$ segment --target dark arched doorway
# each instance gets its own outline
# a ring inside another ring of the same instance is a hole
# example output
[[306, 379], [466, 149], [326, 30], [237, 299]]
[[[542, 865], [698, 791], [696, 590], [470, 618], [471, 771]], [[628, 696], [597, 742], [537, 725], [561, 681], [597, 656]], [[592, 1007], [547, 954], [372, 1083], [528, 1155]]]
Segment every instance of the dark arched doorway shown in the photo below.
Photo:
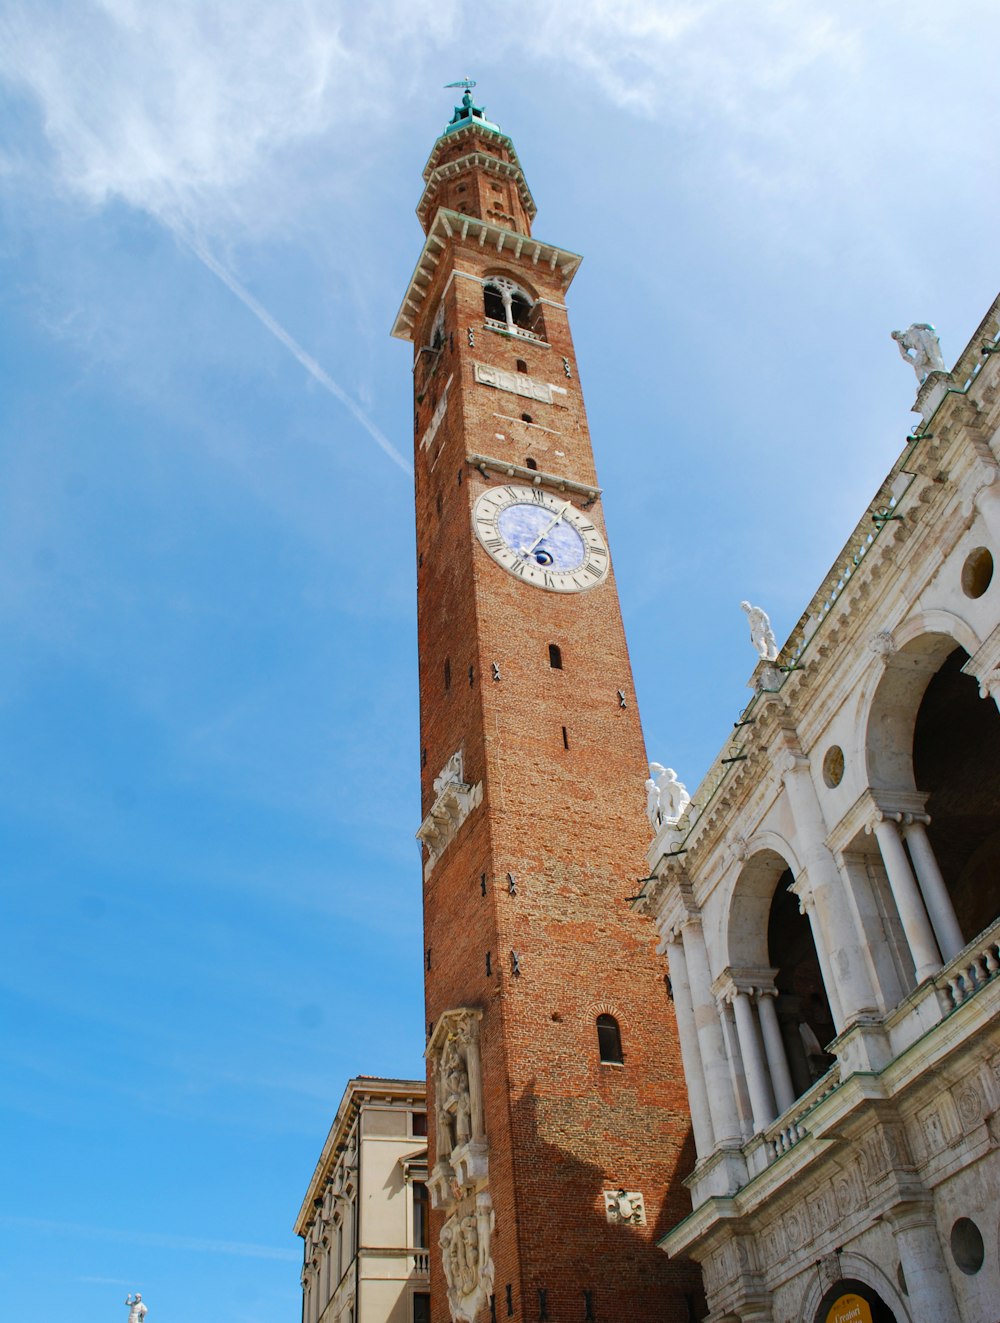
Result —
[[789, 890], [793, 882], [792, 870], [786, 869], [779, 879], [771, 901], [767, 934], [769, 964], [776, 970], [777, 1011], [793, 1086], [800, 1096], [834, 1064], [834, 1058], [824, 1049], [837, 1036], [808, 917], [801, 912], [798, 897]]
[[897, 1323], [897, 1316], [874, 1289], [856, 1279], [844, 1278], [833, 1285], [825, 1294], [811, 1323], [868, 1323], [868, 1318], [873, 1323]]
[[948, 655], [927, 685], [917, 713], [913, 739], [913, 770], [917, 788], [928, 793], [927, 810], [931, 820], [927, 831], [954, 907], [964, 940], [968, 943], [998, 918], [1000, 891], [996, 882], [1000, 871], [1000, 712], [992, 699], [980, 699], [976, 679], [961, 672], [969, 656], [960, 646]]

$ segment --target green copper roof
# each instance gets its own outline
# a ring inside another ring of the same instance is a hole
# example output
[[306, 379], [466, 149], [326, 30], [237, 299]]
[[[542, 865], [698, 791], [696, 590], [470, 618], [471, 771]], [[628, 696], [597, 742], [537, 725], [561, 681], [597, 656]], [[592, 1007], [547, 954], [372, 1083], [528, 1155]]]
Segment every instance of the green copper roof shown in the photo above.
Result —
[[476, 104], [473, 99], [470, 91], [467, 87], [463, 94], [461, 106], [455, 107], [452, 119], [445, 128], [442, 137], [474, 124], [483, 129], [500, 134], [502, 132], [499, 126], [486, 118], [485, 108]]

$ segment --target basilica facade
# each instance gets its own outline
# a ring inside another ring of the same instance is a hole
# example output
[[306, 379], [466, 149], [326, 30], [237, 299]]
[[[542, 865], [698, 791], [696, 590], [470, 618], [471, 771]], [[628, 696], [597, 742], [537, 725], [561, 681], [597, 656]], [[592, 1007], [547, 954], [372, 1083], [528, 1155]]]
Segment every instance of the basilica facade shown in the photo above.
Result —
[[895, 335], [918, 374], [917, 425], [783, 648], [747, 605], [760, 659], [752, 678], [753, 697], [702, 784], [670, 812], [654, 812], [649, 881], [636, 906], [656, 922], [669, 971], [697, 1152], [687, 1184], [694, 1209], [660, 1241], [670, 1256], [691, 1256], [702, 1266], [712, 1323], [944, 1323], [993, 1323], [1000, 1315], [1000, 977], [1000, 582], [1000, 330], [998, 298], [950, 372], [940, 360], [932, 327], [918, 326]]

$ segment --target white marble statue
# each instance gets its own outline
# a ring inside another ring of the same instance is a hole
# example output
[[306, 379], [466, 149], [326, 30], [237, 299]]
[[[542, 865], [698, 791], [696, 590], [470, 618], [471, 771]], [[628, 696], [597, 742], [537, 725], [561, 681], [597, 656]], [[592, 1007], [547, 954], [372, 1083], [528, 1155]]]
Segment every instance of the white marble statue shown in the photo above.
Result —
[[148, 1311], [146, 1306], [142, 1299], [141, 1293], [136, 1292], [134, 1296], [129, 1292], [124, 1303], [131, 1308], [128, 1318], [128, 1323], [144, 1323], [144, 1318]]
[[767, 613], [760, 607], [752, 606], [750, 602], [743, 600], [740, 606], [747, 613], [752, 643], [762, 660], [774, 662], [778, 655], [778, 645]]
[[450, 786], [463, 784], [464, 771], [463, 766], [463, 755], [461, 750], [451, 756], [438, 776], [434, 779], [433, 786], [435, 795], [440, 796], [445, 789]]
[[684, 784], [679, 781], [675, 771], [656, 762], [650, 762], [649, 767], [649, 777], [645, 783], [647, 794], [647, 816], [654, 831], [658, 831], [662, 825], [677, 822], [687, 810], [691, 798]]
[[901, 357], [914, 368], [919, 383], [923, 384], [929, 374], [934, 371], [946, 371], [936, 330], [930, 323], [914, 323], [905, 331], [893, 330], [890, 335], [897, 343]]

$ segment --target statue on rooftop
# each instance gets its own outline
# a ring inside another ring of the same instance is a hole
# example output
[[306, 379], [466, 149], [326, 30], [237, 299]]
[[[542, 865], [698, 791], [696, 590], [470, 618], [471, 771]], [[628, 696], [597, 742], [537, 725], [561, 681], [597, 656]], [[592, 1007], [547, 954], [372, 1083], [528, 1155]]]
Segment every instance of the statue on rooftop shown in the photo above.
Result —
[[690, 804], [691, 798], [684, 784], [679, 781], [675, 771], [656, 762], [650, 762], [649, 767], [649, 777], [645, 783], [647, 794], [647, 816], [654, 831], [658, 831], [663, 824], [675, 823], [682, 817]]
[[895, 330], [891, 332], [891, 336], [897, 343], [901, 356], [915, 371], [918, 381], [921, 385], [932, 371], [946, 371], [937, 333], [934, 327], [927, 323], [914, 323], [905, 331]]
[[144, 1323], [144, 1319], [148, 1311], [147, 1306], [143, 1303], [141, 1293], [135, 1292], [134, 1298], [131, 1292], [127, 1295], [124, 1303], [131, 1308], [128, 1318], [128, 1323]]
[[751, 640], [761, 659], [771, 662], [776, 661], [778, 654], [778, 647], [768, 614], [762, 608], [754, 606], [745, 600], [740, 603], [742, 609], [747, 613], [751, 636]]

